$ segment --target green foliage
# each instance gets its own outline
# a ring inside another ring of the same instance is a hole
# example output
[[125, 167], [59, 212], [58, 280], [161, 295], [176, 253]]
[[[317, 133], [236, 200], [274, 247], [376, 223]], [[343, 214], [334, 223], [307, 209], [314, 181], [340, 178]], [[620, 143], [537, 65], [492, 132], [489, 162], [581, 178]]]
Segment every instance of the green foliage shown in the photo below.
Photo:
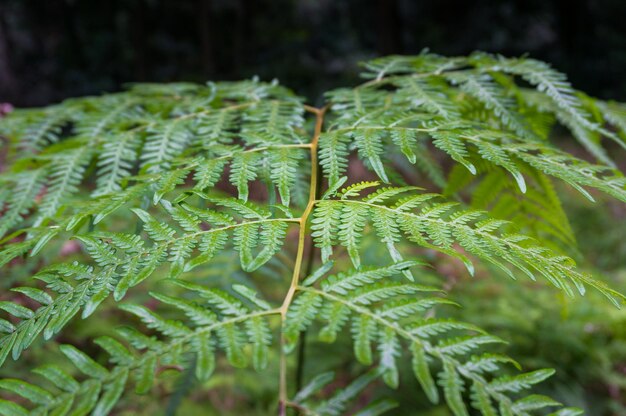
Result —
[[[450, 311], [458, 304], [443, 273], [427, 271], [431, 266], [464, 264], [469, 275], [503, 275], [546, 281], [570, 297], [591, 287], [619, 306], [625, 297], [578, 266], [575, 236], [553, 184], [557, 178], [593, 201], [600, 192], [626, 202], [626, 181], [603, 146], [603, 137], [626, 146], [622, 104], [601, 102], [574, 90], [562, 75], [544, 63], [527, 58], [511, 59], [478, 53], [453, 59], [426, 53], [413, 57], [387, 57], [365, 63], [364, 84], [327, 93], [328, 105], [314, 109], [276, 82], [243, 81], [206, 84], [138, 84], [123, 93], [69, 100], [43, 110], [18, 110], [0, 123], [0, 133], [9, 138], [8, 169], [1, 174], [0, 263], [13, 278], [0, 305], [0, 365], [31, 363], [30, 352], [61, 342], [57, 350], [66, 358], [36, 367], [24, 382], [15, 376], [1, 380], [0, 414], [107, 414], [131, 406], [134, 395], [156, 394], [154, 386], [180, 372], [171, 407], [192, 387], [207, 388], [231, 368], [276, 374], [279, 401], [266, 407], [315, 415], [379, 415], [400, 404], [375, 392], [417, 383], [432, 406], [442, 403], [456, 416], [478, 413], [485, 415], [578, 414], [576, 410], [532, 391], [555, 371], [533, 367], [524, 373], [503, 351], [504, 340]], [[299, 387], [306, 346], [317, 346], [305, 336], [315, 331], [320, 342], [353, 347], [347, 375], [335, 382], [325, 366], [338, 372], [343, 366], [324, 363]], [[550, 132], [558, 121], [600, 162], [595, 165], [557, 147]], [[99, 316], [124, 325], [114, 329], [91, 327], [87, 336], [73, 335], [72, 329]], [[296, 350], [298, 355], [296, 388], [288, 381]]]

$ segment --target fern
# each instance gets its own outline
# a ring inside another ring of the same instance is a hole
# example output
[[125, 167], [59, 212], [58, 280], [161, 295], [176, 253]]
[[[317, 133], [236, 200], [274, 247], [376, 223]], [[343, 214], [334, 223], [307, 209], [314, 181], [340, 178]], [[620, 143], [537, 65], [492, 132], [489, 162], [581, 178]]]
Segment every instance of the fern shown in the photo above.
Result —
[[[431, 403], [444, 402], [455, 416], [479, 413], [486, 415], [579, 414], [548, 397], [531, 393], [534, 387], [554, 372], [545, 368], [521, 373], [515, 361], [501, 352], [504, 341], [473, 324], [446, 317], [445, 310], [457, 305], [453, 296], [425, 277], [435, 252], [465, 265], [470, 275], [479, 273], [544, 280], [571, 297], [592, 287], [618, 306], [625, 297], [575, 264], [575, 238], [552, 182], [565, 182], [592, 201], [599, 191], [626, 202], [626, 180], [601, 144], [603, 137], [623, 144], [625, 131], [623, 104], [596, 100], [574, 90], [563, 75], [544, 63], [526, 58], [512, 59], [484, 54], [452, 58], [426, 53], [413, 57], [392, 56], [365, 63], [364, 84], [326, 93], [327, 105], [315, 109], [277, 82], [248, 81], [198, 84], [138, 84], [123, 93], [70, 100], [41, 110], [18, 110], [2, 121], [0, 130], [8, 139], [8, 169], [0, 175], [2, 214], [0, 221], [0, 263], [9, 275], [17, 263], [23, 263], [30, 276], [17, 274], [0, 306], [0, 366], [10, 358], [25, 363], [24, 351], [63, 340], [58, 350], [68, 363], [39, 365], [24, 382], [13, 375], [0, 381], [0, 414], [109, 414], [125, 407], [132, 394], [148, 394], [172, 372], [179, 372], [188, 392], [190, 376], [203, 384], [226, 365], [263, 372], [278, 366], [278, 413], [379, 415], [399, 406], [391, 399], [360, 400], [365, 389], [402, 389], [409, 373]], [[306, 345], [305, 333], [315, 333], [323, 343], [352, 344], [352, 379], [333, 382], [333, 373], [305, 374], [308, 384], [294, 390], [289, 377], [297, 344]], [[586, 162], [552, 144], [549, 132], [555, 122], [564, 125], [602, 164]], [[125, 325], [87, 341], [66, 337], [80, 320], [92, 321], [97, 316], [118, 316]], [[80, 250], [64, 260], [58, 250], [73, 244]]]

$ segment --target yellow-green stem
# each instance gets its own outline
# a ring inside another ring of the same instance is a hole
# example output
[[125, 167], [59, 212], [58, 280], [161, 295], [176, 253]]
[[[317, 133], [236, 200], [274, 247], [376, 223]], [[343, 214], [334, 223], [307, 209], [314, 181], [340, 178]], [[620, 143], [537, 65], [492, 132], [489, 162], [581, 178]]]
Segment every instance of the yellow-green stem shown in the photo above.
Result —
[[[284, 324], [288, 309], [292, 301], [296, 291], [300, 277], [306, 242], [306, 224], [316, 202], [317, 194], [318, 165], [317, 154], [318, 143], [322, 128], [326, 107], [320, 109], [308, 106], [307, 105], [306, 110], [315, 114], [316, 118], [316, 122], [313, 137], [310, 145], [311, 161], [310, 184], [308, 202], [299, 220], [298, 243], [295, 261], [291, 283], [280, 310], [281, 318]], [[286, 412], [288, 396], [287, 387], [287, 359], [285, 349], [285, 338], [281, 332], [280, 353], [279, 407], [278, 416], [285, 416]]]

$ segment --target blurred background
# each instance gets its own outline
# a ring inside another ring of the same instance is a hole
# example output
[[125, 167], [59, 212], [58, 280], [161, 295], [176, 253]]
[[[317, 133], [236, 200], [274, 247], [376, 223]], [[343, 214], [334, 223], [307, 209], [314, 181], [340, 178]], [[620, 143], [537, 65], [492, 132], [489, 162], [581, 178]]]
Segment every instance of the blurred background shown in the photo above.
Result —
[[135, 81], [204, 81], [212, 79], [239, 79], [258, 75], [263, 79], [277, 78], [314, 103], [319, 102], [321, 92], [338, 85], [357, 82], [357, 62], [368, 57], [397, 53], [414, 54], [427, 47], [434, 52], [448, 55], [465, 54], [477, 49], [509, 55], [529, 54], [549, 62], [568, 75], [576, 87], [601, 98], [625, 99], [626, 87], [623, 75], [626, 71], [626, 0], [451, 0], [427, 1], [405, 0], [192, 0], [0, 0], [0, 101], [23, 107], [48, 104], [68, 97], [120, 90], [124, 83]]

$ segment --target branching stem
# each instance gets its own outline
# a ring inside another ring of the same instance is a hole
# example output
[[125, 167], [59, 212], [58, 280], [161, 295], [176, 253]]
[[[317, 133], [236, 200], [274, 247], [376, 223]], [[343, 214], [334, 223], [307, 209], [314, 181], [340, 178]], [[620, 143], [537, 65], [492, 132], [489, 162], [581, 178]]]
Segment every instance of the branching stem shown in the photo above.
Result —
[[[311, 165], [309, 195], [308, 202], [299, 220], [298, 245], [291, 283], [280, 310], [282, 322], [284, 323], [286, 318], [287, 312], [297, 289], [304, 256], [307, 235], [306, 230], [306, 224], [316, 202], [318, 187], [318, 163], [317, 152], [319, 137], [321, 133], [326, 107], [319, 109], [313, 107], [307, 106], [306, 110], [316, 115], [316, 120], [314, 132], [312, 140], [310, 144], [311, 158]], [[285, 349], [286, 341], [281, 331], [280, 356], [279, 405], [278, 412], [279, 416], [286, 416], [286, 412], [288, 396], [287, 387], [287, 359]]]

